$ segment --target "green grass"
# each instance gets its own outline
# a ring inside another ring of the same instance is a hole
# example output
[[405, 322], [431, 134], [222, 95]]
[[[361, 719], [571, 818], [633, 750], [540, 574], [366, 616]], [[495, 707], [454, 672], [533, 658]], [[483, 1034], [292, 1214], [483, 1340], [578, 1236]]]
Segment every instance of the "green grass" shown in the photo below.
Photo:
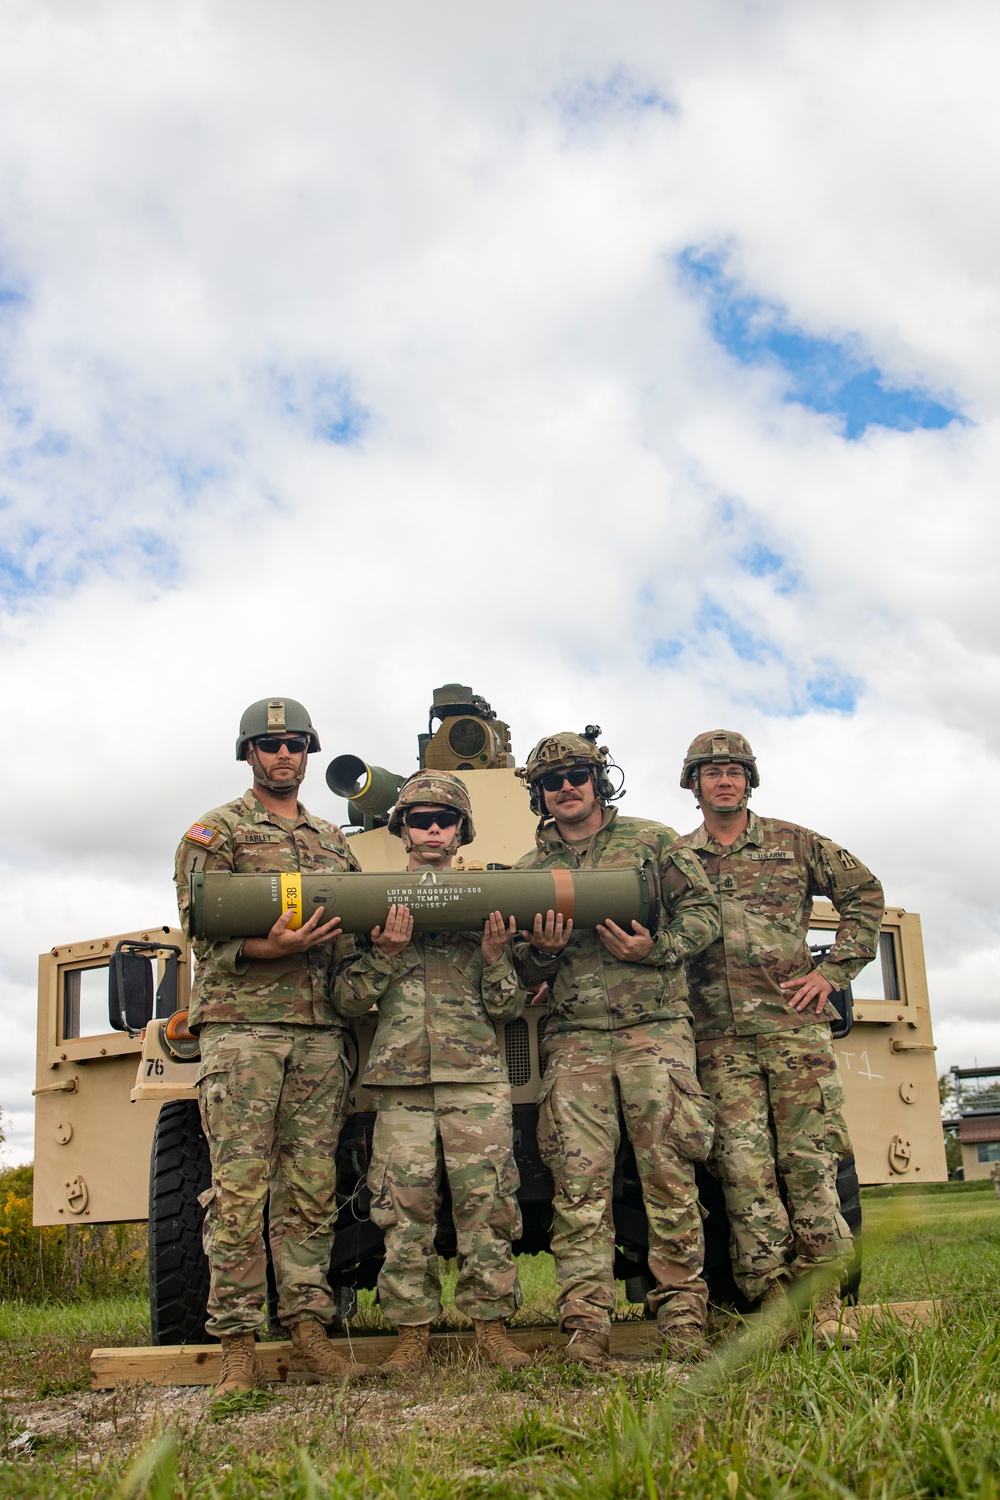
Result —
[[909, 1189], [895, 1196], [883, 1196], [878, 1188], [862, 1194], [865, 1233], [862, 1299], [866, 1301], [917, 1300], [945, 1295], [952, 1300], [1000, 1295], [1000, 1201], [993, 1194], [973, 1191], [979, 1184], [956, 1184], [954, 1193]]
[[[926, 1329], [871, 1324], [856, 1352], [817, 1351], [808, 1339], [778, 1354], [751, 1341], [724, 1343], [712, 1364], [684, 1378], [651, 1362], [621, 1362], [609, 1376], [564, 1371], [547, 1355], [527, 1371], [506, 1375], [482, 1370], [458, 1354], [402, 1387], [287, 1388], [257, 1408], [215, 1414], [208, 1394], [197, 1391], [72, 1392], [39, 1401], [28, 1377], [72, 1341], [107, 1344], [145, 1338], [145, 1308], [129, 1299], [69, 1309], [0, 1308], [0, 1332], [8, 1371], [12, 1359], [27, 1378], [18, 1396], [8, 1373], [0, 1439], [0, 1497], [88, 1500], [99, 1496], [224, 1500], [288, 1495], [306, 1500], [606, 1500], [704, 1500], [805, 1500], [855, 1496], [878, 1500], [965, 1496], [1000, 1499], [1000, 1201], [970, 1189], [866, 1195], [865, 1300], [946, 1298], [945, 1323]], [[528, 1320], [551, 1315], [552, 1263], [540, 1256], [521, 1266]]]
[[68, 1339], [94, 1340], [98, 1333], [107, 1346], [132, 1345], [149, 1342], [149, 1306], [147, 1297], [133, 1295], [64, 1305], [0, 1302], [0, 1344], [6, 1345], [13, 1341], [44, 1342]]

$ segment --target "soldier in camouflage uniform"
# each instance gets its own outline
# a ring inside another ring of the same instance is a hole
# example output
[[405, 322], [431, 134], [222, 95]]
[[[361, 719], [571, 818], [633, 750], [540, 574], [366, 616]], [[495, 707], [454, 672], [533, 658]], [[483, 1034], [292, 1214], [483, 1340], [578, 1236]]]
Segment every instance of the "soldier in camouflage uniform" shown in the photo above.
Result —
[[[838, 844], [797, 825], [748, 813], [747, 802], [760, 777], [750, 746], [740, 734], [718, 731], [697, 736], [684, 761], [680, 784], [693, 790], [705, 822], [683, 841], [699, 859], [721, 903], [722, 935], [687, 964], [701, 1081], [719, 1112], [711, 1167], [722, 1180], [731, 1227], [733, 1268], [737, 1285], [787, 1332], [794, 1326], [786, 1290], [791, 1281], [808, 1276], [817, 1338], [823, 1343], [848, 1343], [854, 1336], [842, 1323], [838, 1286], [853, 1240], [841, 1213], [836, 1184], [837, 1160], [852, 1151], [843, 1113], [843, 1093], [828, 1022], [836, 1016], [827, 996], [846, 985], [876, 956], [883, 905], [882, 887], [868, 869]], [[814, 895], [827, 897], [840, 913], [836, 940], [825, 960], [815, 968], [806, 941]], [[779, 1173], [787, 1196], [787, 1211], [779, 1190]]]
[[697, 1080], [683, 960], [713, 942], [719, 931], [718, 908], [695, 857], [679, 848], [674, 830], [646, 819], [622, 818], [609, 803], [616, 793], [607, 771], [607, 751], [585, 736], [562, 732], [540, 741], [519, 773], [529, 788], [532, 810], [541, 814], [535, 850], [520, 860], [516, 868], [604, 868], [653, 861], [660, 876], [664, 914], [655, 938], [635, 920], [630, 934], [609, 921], [593, 931], [576, 931], [563, 913], [540, 914], [515, 955], [522, 978], [530, 987], [545, 982], [549, 991], [542, 1053], [545, 1071], [539, 1108], [538, 1147], [555, 1180], [552, 1247], [559, 1285], [560, 1326], [572, 1335], [561, 1356], [570, 1362], [601, 1364], [609, 1348], [610, 1315], [614, 1307], [612, 1188], [621, 1110], [636, 1156], [648, 1221], [651, 1294], [665, 1357], [695, 1359], [704, 1356], [707, 1289], [703, 1276], [704, 1242], [693, 1164], [707, 1157], [713, 1137], [712, 1109]]
[[[328, 997], [336, 944], [353, 952], [353, 940], [338, 936], [339, 918], [321, 925], [319, 910], [295, 931], [291, 910], [278, 919], [268, 937], [195, 944], [196, 970], [190, 1026], [200, 1036], [201, 1058], [198, 1080], [202, 1120], [211, 1155], [212, 1186], [202, 1200], [206, 1208], [204, 1243], [212, 1277], [206, 1331], [221, 1338], [223, 1360], [218, 1395], [263, 1383], [253, 1335], [265, 1323], [266, 1275], [263, 1219], [270, 1181], [281, 1202], [278, 1316], [290, 1327], [292, 1343], [288, 1380], [309, 1383], [340, 1381], [359, 1372], [335, 1353], [324, 1332], [335, 1312], [327, 1279], [336, 1212], [334, 1155], [346, 1107], [347, 1076], [342, 1023]], [[296, 799], [309, 754], [321, 747], [306, 710], [294, 700], [277, 698], [256, 703], [243, 714], [236, 754], [251, 765], [254, 787], [240, 799], [209, 812], [189, 829], [177, 850], [175, 874], [182, 927], [187, 925], [190, 875], [199, 870], [243, 872], [355, 870], [359, 867], [339, 829], [309, 814]]]
[[[444, 1173], [449, 1183], [458, 1249], [457, 1307], [473, 1320], [478, 1350], [489, 1363], [511, 1369], [530, 1362], [507, 1338], [503, 1320], [520, 1306], [520, 1291], [510, 1244], [521, 1234], [509, 1083], [493, 1023], [517, 1018], [527, 999], [514, 971], [510, 950], [515, 928], [506, 931], [501, 913], [492, 913], [482, 933], [413, 933], [413, 918], [406, 907], [391, 906], [384, 928], [373, 929], [371, 950], [338, 968], [335, 1004], [344, 1016], [361, 1016], [377, 1005], [380, 1019], [362, 1082], [376, 1094], [377, 1113], [368, 1183], [372, 1196], [372, 1220], [385, 1231], [385, 1260], [377, 1283], [382, 1312], [399, 1330], [399, 1346], [378, 1371], [386, 1375], [407, 1374], [428, 1364], [430, 1324], [440, 1313], [440, 1280], [434, 1243]], [[475, 837], [470, 800], [461, 779], [445, 771], [419, 771], [403, 783], [388, 828], [404, 842], [410, 870], [447, 870], [458, 848]]]

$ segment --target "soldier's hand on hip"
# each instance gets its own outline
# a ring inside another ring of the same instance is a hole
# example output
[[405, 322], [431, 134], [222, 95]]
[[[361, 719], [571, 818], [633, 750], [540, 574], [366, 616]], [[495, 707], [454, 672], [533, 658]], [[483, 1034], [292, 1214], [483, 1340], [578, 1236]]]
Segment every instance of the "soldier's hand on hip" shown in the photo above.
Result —
[[822, 1014], [828, 997], [833, 988], [832, 983], [823, 977], [816, 969], [812, 972], [799, 978], [784, 982], [780, 986], [793, 1009], [803, 1012], [814, 1002], [817, 1014]]
[[629, 934], [609, 919], [606, 923], [598, 925], [596, 930], [603, 945], [617, 959], [634, 962], [638, 962], [647, 957], [653, 948], [653, 939], [651, 933], [633, 918], [632, 925], [633, 932]]
[[530, 943], [532, 947], [543, 953], [558, 954], [565, 948], [573, 929], [572, 918], [564, 919], [563, 915], [550, 910], [542, 917], [541, 913], [536, 914], [531, 932], [522, 931], [522, 937]]
[[317, 907], [307, 921], [295, 930], [289, 929], [294, 913], [291, 908], [283, 913], [274, 924], [266, 938], [244, 938], [242, 945], [243, 956], [252, 959], [273, 959], [303, 953], [320, 943], [331, 940], [339, 934], [342, 919], [335, 917], [321, 924], [322, 907]]
[[484, 964], [489, 966], [498, 963], [508, 943], [516, 934], [516, 923], [512, 916], [509, 921], [509, 926], [505, 926], [501, 912], [495, 911], [486, 919], [482, 941], [482, 953]]
[[409, 943], [413, 932], [413, 916], [405, 905], [392, 905], [389, 910], [384, 929], [377, 926], [371, 932], [372, 942], [387, 956], [394, 956], [403, 951]]

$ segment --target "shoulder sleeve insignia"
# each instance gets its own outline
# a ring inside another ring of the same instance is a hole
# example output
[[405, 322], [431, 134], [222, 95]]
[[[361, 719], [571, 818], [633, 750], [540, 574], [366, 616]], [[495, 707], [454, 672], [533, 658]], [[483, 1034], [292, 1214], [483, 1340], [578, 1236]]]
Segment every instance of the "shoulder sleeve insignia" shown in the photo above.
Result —
[[864, 863], [845, 849], [831, 840], [820, 839], [819, 842], [832, 878], [836, 894], [844, 894], [855, 889], [877, 883], [874, 877]]
[[219, 835], [219, 830], [206, 825], [194, 824], [185, 834], [185, 839], [203, 847], [209, 847]]

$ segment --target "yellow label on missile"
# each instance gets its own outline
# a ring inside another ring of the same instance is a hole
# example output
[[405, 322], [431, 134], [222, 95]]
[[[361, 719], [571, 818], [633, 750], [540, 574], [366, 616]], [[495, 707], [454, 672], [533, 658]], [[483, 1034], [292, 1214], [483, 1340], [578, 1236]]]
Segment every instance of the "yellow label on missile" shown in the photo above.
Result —
[[281, 908], [282, 913], [290, 910], [294, 913], [288, 926], [290, 930], [297, 930], [303, 925], [303, 891], [301, 874], [280, 874]]

